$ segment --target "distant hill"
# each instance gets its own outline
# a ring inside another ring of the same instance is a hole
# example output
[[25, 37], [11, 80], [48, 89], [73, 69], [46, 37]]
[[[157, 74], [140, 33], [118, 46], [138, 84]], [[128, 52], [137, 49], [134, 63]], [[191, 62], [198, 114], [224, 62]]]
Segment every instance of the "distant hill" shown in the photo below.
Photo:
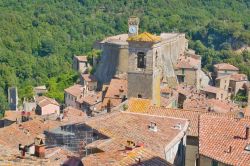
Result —
[[127, 32], [127, 18], [131, 15], [139, 16], [141, 20], [140, 31], [148, 31], [153, 33], [168, 32], [185, 32], [190, 40], [190, 46], [204, 57], [203, 64], [205, 68], [210, 69], [212, 64], [222, 60], [232, 62], [239, 66], [243, 71], [250, 76], [250, 69], [246, 67], [246, 63], [249, 63], [250, 55], [246, 53], [239, 59], [233, 59], [231, 49], [237, 49], [244, 45], [250, 45], [250, 1], [248, 0], [183, 0], [137, 0], [133, 1], [125, 0], [49, 0], [0, 0], [0, 7], [0, 103], [6, 103], [6, 97], [7, 87], [16, 84], [19, 88], [20, 97], [30, 96], [32, 86], [35, 85], [47, 84], [50, 88], [50, 95], [56, 95], [58, 100], [63, 100], [62, 89], [75, 81], [75, 74], [71, 69], [71, 62], [73, 54], [83, 54], [91, 51], [93, 42], [106, 36]]

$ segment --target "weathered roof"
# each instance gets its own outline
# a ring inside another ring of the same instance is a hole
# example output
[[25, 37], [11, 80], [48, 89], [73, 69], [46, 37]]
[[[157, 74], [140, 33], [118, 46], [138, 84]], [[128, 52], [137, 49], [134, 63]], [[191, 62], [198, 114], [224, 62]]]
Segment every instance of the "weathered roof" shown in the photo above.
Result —
[[232, 74], [230, 78], [230, 80], [237, 81], [247, 81], [248, 79], [246, 75], [244, 74]]
[[200, 154], [229, 165], [233, 165], [244, 166], [249, 165], [250, 155], [249, 151], [244, 150], [246, 146], [250, 143], [250, 135], [246, 139], [246, 126], [250, 126], [250, 119], [242, 118], [244, 119], [236, 119], [232, 117], [222, 116], [204, 114], [200, 116], [199, 141], [199, 152]]
[[219, 64], [215, 64], [214, 67], [218, 70], [230, 70], [236, 71], [240, 70], [236, 67], [228, 63], [221, 63]]
[[83, 79], [84, 80], [88, 82], [96, 82], [97, 80], [95, 77], [95, 76], [88, 74], [81, 74], [81, 75]]
[[[141, 165], [160, 166], [170, 166], [170, 164], [166, 162], [167, 161], [157, 156], [152, 152], [142, 147], [140, 147], [134, 149], [130, 151], [126, 151], [124, 148], [120, 150], [116, 151], [110, 151], [102, 153], [93, 154], [86, 157], [82, 160], [85, 166], [101, 166], [105, 165], [114, 166], [122, 166], [135, 165], [140, 164]], [[140, 163], [139, 164], [139, 159], [140, 159]]]
[[[132, 141], [136, 143], [142, 142], [148, 150], [155, 152], [153, 153], [161, 158], [165, 158], [165, 147], [173, 141], [177, 139], [177, 135], [183, 132], [186, 128], [188, 124], [188, 120], [177, 118], [172, 118], [160, 116], [152, 115], [141, 114], [129, 112], [123, 112], [117, 111], [119, 112], [115, 112], [101, 116], [90, 119], [86, 122], [86, 124], [96, 130], [100, 133], [110, 138], [115, 139], [120, 139], [124, 140], [124, 139]], [[153, 122], [157, 124], [157, 130], [156, 132], [149, 130], [148, 126]], [[174, 127], [178, 124], [181, 125], [181, 130]]]
[[175, 66], [176, 68], [181, 69], [197, 69], [199, 68], [201, 64], [201, 60], [199, 59], [193, 58], [189, 56], [180, 56]]
[[44, 96], [40, 96], [36, 98], [37, 105], [39, 105], [41, 107], [47, 106], [47, 105], [51, 104], [59, 106], [59, 103], [54, 99], [49, 98], [49, 97]]
[[64, 90], [65, 92], [70, 94], [75, 97], [79, 97], [83, 92], [83, 86], [78, 84], [76, 84]]
[[85, 56], [74, 56], [78, 61], [83, 62], [87, 62], [87, 56], [83, 55]]
[[132, 36], [127, 39], [127, 41], [131, 41], [144, 42], [157, 42], [161, 41], [161, 38], [158, 36], [153, 35], [147, 32], [146, 32], [139, 34], [135, 36]]
[[212, 93], [217, 94], [219, 92], [223, 92], [224, 90], [217, 87], [212, 86], [208, 85], [208, 86], [202, 88], [201, 90], [203, 91]]
[[82, 97], [77, 99], [77, 102], [80, 103], [85, 103], [91, 105], [93, 105], [97, 103], [101, 102], [102, 98], [102, 92], [97, 92], [99, 93], [88, 94]]
[[127, 96], [127, 90], [128, 92], [127, 84], [127, 80], [123, 79], [112, 79], [109, 86], [103, 101], [103, 106], [106, 106], [109, 101], [110, 101], [113, 106], [117, 106], [121, 103], [124, 96]]

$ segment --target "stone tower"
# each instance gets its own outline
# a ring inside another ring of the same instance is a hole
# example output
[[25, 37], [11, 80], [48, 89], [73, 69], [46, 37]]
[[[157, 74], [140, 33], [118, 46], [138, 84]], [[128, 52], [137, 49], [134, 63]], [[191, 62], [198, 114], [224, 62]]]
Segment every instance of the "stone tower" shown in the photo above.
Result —
[[155, 36], [149, 33], [145, 32], [138, 35], [132, 36], [128, 38], [129, 49], [128, 68], [128, 97], [132, 97], [145, 98], [152, 99], [153, 104], [159, 106], [160, 104], [160, 86], [161, 74], [159, 64], [159, 58], [158, 54], [159, 44], [161, 40], [160, 36]]
[[133, 36], [138, 35], [139, 29], [139, 21], [140, 21], [138, 17], [135, 17], [133, 16], [129, 18], [128, 21], [128, 28], [129, 32], [128, 33], [129, 37]]

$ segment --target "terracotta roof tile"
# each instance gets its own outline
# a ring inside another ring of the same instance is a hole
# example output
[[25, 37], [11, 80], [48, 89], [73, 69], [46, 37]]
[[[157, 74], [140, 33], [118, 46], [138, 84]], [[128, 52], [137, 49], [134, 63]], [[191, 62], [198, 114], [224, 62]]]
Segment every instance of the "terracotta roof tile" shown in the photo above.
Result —
[[[166, 146], [182, 131], [173, 127], [179, 123], [184, 131], [186, 126], [187, 128], [188, 123], [186, 119], [173, 118], [151, 115], [141, 114], [129, 112], [121, 112], [117, 111], [119, 112], [115, 112], [101, 116], [90, 119], [86, 123], [86, 124], [96, 130], [100, 133], [110, 138], [114, 139], [118, 139], [124, 140], [124, 139], [132, 141], [136, 143], [142, 142], [145, 146], [144, 147], [149, 150], [154, 152], [154, 154], [160, 157], [165, 158], [164, 152]], [[148, 127], [152, 121], [157, 124], [157, 132], [150, 131]], [[137, 124], [140, 123], [140, 125]]]
[[245, 166], [249, 165], [250, 157], [250, 153], [245, 150], [246, 145], [250, 143], [250, 135], [246, 140], [246, 126], [250, 126], [250, 119], [242, 118], [244, 119], [237, 119], [230, 117], [204, 114], [200, 116], [200, 127], [199, 132], [200, 130], [199, 139], [199, 152], [200, 154], [229, 165]]
[[127, 90], [128, 92], [127, 85], [127, 80], [121, 79], [112, 79], [109, 86], [107, 91], [105, 97], [104, 96], [103, 106], [107, 106], [109, 100], [112, 106], [117, 106], [121, 103], [123, 98], [127, 96]]
[[81, 95], [83, 91], [83, 86], [78, 84], [76, 84], [64, 90], [65, 92], [70, 94], [74, 96], [74, 97], [78, 97], [81, 96]]
[[180, 56], [175, 67], [180, 69], [184, 68], [185, 69], [197, 69], [199, 68], [201, 64], [201, 60], [193, 58], [189, 56]]
[[59, 106], [59, 103], [55, 100], [45, 96], [40, 96], [36, 98], [37, 105], [39, 105], [41, 107], [47, 106], [47, 105], [51, 104]]
[[97, 80], [93, 75], [87, 74], [81, 74], [82, 77], [85, 81], [90, 82], [96, 82]]
[[83, 158], [83, 161], [84, 165], [89, 166], [101, 166], [105, 165], [114, 166], [122, 166], [135, 165], [139, 164], [139, 157], [140, 159], [140, 165], [160, 166], [168, 166], [172, 165], [168, 163], [165, 160], [154, 155], [154, 153], [142, 147], [140, 147], [130, 151], [123, 150], [117, 151], [109, 151], [109, 152], [93, 154]]
[[218, 64], [215, 64], [214, 67], [218, 70], [230, 70], [236, 71], [240, 70], [236, 67], [230, 64], [226, 63], [222, 63]]

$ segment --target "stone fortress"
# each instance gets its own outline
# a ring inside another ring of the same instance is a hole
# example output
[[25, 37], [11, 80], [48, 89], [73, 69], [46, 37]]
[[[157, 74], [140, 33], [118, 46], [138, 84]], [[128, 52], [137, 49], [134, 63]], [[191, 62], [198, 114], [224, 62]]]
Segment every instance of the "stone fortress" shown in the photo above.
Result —
[[[188, 81], [187, 84], [191, 84], [198, 87], [200, 83], [201, 62], [201, 58], [193, 53], [192, 56], [188, 55], [188, 41], [185, 37], [185, 33], [161, 33], [159, 36], [151, 34], [147, 32], [139, 33], [139, 18], [135, 17], [130, 17], [128, 20], [128, 34], [122, 34], [110, 37], [107, 38], [95, 44], [95, 48], [102, 50], [102, 54], [101, 59], [97, 67], [95, 75], [97, 79], [101, 84], [110, 82], [110, 81], [115, 75], [122, 74], [127, 74], [128, 86], [128, 98], [132, 97], [147, 98], [151, 99], [155, 105], [160, 105], [160, 88], [166, 86], [173, 87], [182, 82]], [[190, 73], [185, 79], [185, 74], [187, 74]], [[182, 69], [182, 64], [184, 63], [183, 67]], [[185, 67], [185, 73], [183, 72]], [[152, 87], [150, 88], [144, 88], [146, 87]], [[183, 62], [179, 63], [179, 61]]]

